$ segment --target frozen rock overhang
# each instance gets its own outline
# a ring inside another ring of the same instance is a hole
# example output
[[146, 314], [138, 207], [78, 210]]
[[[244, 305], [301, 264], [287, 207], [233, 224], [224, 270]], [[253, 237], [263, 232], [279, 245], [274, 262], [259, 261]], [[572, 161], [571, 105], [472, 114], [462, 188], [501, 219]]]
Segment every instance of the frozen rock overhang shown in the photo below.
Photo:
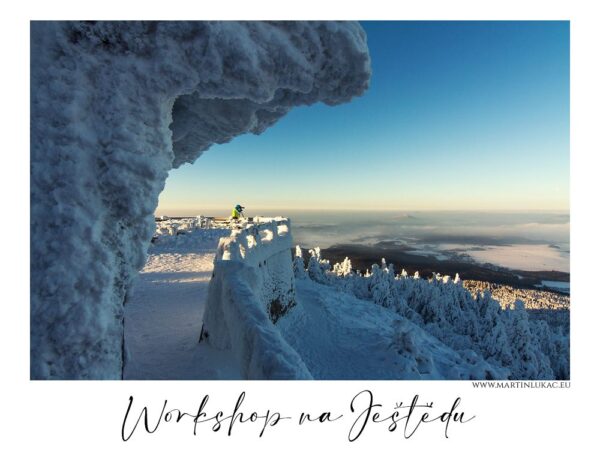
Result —
[[370, 79], [370, 64], [365, 33], [357, 22], [33, 22], [31, 26], [31, 377], [36, 379], [61, 378], [120, 378], [125, 350], [123, 344], [123, 307], [132, 279], [143, 264], [153, 229], [153, 214], [170, 168], [194, 161], [213, 143], [223, 143], [242, 133], [261, 133], [295, 106], [322, 102], [335, 106], [363, 93]]

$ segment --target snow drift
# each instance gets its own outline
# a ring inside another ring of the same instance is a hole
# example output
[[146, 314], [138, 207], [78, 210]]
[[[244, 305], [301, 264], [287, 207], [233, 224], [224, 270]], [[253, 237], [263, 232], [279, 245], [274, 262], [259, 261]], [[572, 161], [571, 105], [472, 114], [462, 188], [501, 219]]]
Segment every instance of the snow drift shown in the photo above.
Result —
[[244, 132], [260, 133], [295, 106], [322, 101], [332, 106], [347, 101], [366, 90], [371, 70], [364, 30], [356, 23], [170, 22], [33, 22], [31, 26], [31, 377], [36, 379], [93, 378], [121, 378], [123, 362], [123, 309], [133, 277], [144, 264], [147, 247], [154, 230], [152, 216], [169, 170], [186, 162], [192, 162], [214, 143], [223, 143]]

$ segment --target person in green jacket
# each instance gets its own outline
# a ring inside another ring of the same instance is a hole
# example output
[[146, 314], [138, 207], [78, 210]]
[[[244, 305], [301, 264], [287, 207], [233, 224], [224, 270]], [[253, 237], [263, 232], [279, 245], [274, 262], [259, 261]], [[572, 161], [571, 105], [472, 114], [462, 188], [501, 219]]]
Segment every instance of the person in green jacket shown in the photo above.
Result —
[[245, 217], [243, 213], [244, 207], [238, 204], [233, 209], [231, 215], [231, 219], [235, 220], [239, 220], [241, 218]]

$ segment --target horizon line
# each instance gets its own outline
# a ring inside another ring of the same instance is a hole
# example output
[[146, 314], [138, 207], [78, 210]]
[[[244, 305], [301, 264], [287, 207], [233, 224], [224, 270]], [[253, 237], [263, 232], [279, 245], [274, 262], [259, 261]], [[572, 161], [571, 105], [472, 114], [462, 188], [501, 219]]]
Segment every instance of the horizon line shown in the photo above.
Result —
[[[291, 211], [340, 212], [441, 212], [466, 212], [521, 213], [566, 213], [570, 214], [572, 209], [532, 208], [516, 208], [512, 209], [502, 208], [495, 209], [493, 208], [451, 208], [447, 209], [441, 208], [423, 208], [419, 209], [413, 208], [333, 208], [330, 207], [314, 208], [267, 206], [253, 206], [252, 209], [257, 210], [275, 211], [279, 210], [284, 211]], [[207, 211], [222, 210], [229, 210], [229, 207], [221, 207], [214, 206], [201, 208], [187, 207], [180, 207], [156, 209], [154, 213], [157, 216], [159, 211], [179, 211], [203, 210]]]

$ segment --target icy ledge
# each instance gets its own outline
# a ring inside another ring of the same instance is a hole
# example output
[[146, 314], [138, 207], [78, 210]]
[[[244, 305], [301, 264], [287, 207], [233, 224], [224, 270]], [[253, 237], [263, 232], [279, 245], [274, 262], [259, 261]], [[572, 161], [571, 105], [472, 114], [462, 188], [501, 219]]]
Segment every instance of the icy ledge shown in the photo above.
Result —
[[144, 263], [147, 247], [154, 229], [153, 214], [169, 170], [186, 162], [192, 162], [214, 143], [223, 143], [244, 132], [260, 133], [296, 106], [320, 101], [333, 105], [345, 102], [366, 90], [371, 71], [365, 33], [357, 23], [151, 22], [31, 22], [31, 377], [35, 379], [63, 378], [121, 378], [124, 354], [123, 341], [123, 309], [133, 278]]

